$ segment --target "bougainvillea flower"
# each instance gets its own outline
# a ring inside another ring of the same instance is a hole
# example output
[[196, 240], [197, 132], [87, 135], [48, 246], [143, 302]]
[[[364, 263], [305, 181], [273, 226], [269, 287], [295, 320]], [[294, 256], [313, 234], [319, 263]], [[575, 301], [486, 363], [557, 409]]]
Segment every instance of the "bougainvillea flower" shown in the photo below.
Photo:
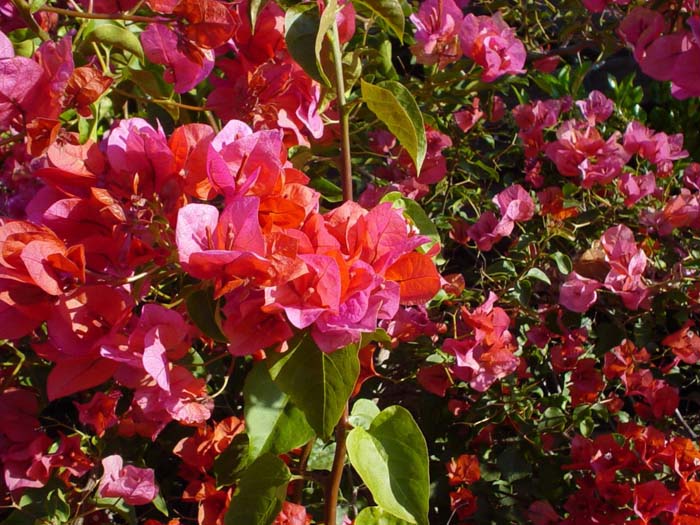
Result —
[[569, 310], [581, 313], [585, 312], [597, 301], [597, 295], [596, 291], [602, 286], [598, 281], [584, 277], [574, 271], [569, 274], [565, 283], [561, 286], [560, 290], [559, 303]]
[[318, 139], [323, 135], [324, 125], [319, 113], [320, 87], [289, 57], [285, 55], [251, 69], [239, 61], [223, 58], [217, 61], [217, 65], [225, 74], [223, 79], [211, 78], [215, 88], [207, 99], [207, 107], [212, 109], [219, 117], [226, 121], [237, 119], [252, 123], [252, 127], [257, 130], [268, 129], [278, 129], [284, 132], [285, 145], [289, 147], [296, 145], [309, 145], [309, 136]]
[[514, 222], [522, 222], [530, 220], [533, 216], [535, 207], [534, 203], [528, 192], [519, 184], [515, 184], [505, 189], [495, 196], [492, 200], [499, 208], [502, 217], [510, 220]]
[[179, 210], [176, 231], [179, 259], [185, 270], [192, 275], [201, 279], [210, 279], [227, 275], [226, 279], [254, 277], [265, 273], [269, 264], [264, 258], [265, 244], [258, 220], [259, 199], [252, 197], [243, 197], [233, 202], [221, 213], [213, 206], [205, 204], [189, 204]]
[[424, 0], [421, 4], [417, 13], [412, 14], [409, 18], [416, 28], [414, 35], [417, 43], [410, 47], [418, 63], [427, 65], [438, 64], [439, 69], [443, 69], [450, 63], [457, 61], [462, 55], [459, 38], [463, 17], [462, 11], [452, 0]]
[[155, 23], [150, 25], [141, 33], [140, 37], [146, 58], [152, 62], [166, 66], [164, 79], [174, 85], [174, 90], [179, 93], [184, 93], [192, 89], [210, 74], [214, 66], [214, 54], [212, 50], [199, 47], [186, 40], [182, 41], [176, 32], [163, 24]]
[[486, 82], [491, 82], [505, 74], [523, 74], [526, 55], [525, 45], [515, 36], [515, 31], [506, 24], [499, 13], [492, 16], [476, 16], [470, 13], [464, 19], [460, 30], [459, 37], [463, 53], [483, 68], [481, 79]]
[[470, 484], [476, 482], [481, 478], [478, 456], [469, 454], [464, 454], [456, 458], [452, 458], [447, 464], [447, 475], [449, 483], [452, 486], [463, 484]]
[[582, 115], [588, 122], [591, 125], [604, 122], [610, 117], [614, 109], [614, 105], [613, 101], [609, 99], [601, 92], [597, 90], [591, 91], [586, 99], [577, 101], [576, 105], [579, 109]]
[[38, 94], [38, 86], [44, 75], [43, 69], [36, 61], [23, 57], [16, 57], [12, 44], [4, 34], [0, 31], [0, 129], [6, 130], [17, 116], [30, 111]]
[[152, 468], [144, 469], [129, 465], [124, 466], [122, 457], [118, 455], [112, 455], [102, 459], [102, 464], [104, 471], [98, 489], [99, 494], [104, 497], [122, 498], [125, 503], [132, 505], [141, 505], [152, 502], [159, 492], [155, 482], [155, 474]]
[[92, 427], [98, 437], [102, 437], [107, 429], [117, 424], [119, 420], [116, 414], [116, 407], [117, 403], [121, 397], [121, 392], [117, 390], [112, 390], [106, 394], [101, 392], [96, 392], [92, 397], [90, 401], [86, 403], [82, 403], [73, 402], [78, 412], [78, 416], [81, 423]]
[[688, 320], [685, 324], [682, 329], [668, 335], [662, 340], [662, 344], [671, 348], [671, 350], [678, 359], [688, 364], [697, 364], [700, 360], [700, 337], [697, 333], [693, 321]]

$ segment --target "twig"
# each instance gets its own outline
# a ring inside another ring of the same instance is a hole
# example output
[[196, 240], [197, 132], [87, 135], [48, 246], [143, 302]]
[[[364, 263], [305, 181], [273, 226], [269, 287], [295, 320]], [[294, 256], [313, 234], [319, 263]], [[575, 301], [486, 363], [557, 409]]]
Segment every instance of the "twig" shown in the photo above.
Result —
[[[110, 20], [122, 20], [135, 22], [154, 23], [167, 23], [171, 21], [170, 19], [159, 17], [151, 17], [138, 15], [134, 15], [122, 13], [98, 13], [80, 12], [73, 10], [60, 8], [49, 6], [43, 6], [37, 11], [49, 12], [64, 16], [89, 19]], [[19, 0], [13, 0], [13, 2], [19, 2]]]
[[335, 525], [337, 511], [338, 495], [344, 467], [345, 463], [347, 430], [349, 412], [347, 403], [346, 405], [343, 414], [335, 429], [336, 446], [332, 468], [325, 495], [325, 525]]

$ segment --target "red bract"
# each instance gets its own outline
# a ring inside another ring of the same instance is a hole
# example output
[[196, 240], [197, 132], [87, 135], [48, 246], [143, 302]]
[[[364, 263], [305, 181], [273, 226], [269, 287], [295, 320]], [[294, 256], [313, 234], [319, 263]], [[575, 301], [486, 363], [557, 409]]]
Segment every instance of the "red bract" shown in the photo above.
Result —
[[143, 469], [130, 465], [124, 466], [122, 457], [118, 455], [112, 455], [101, 460], [104, 471], [98, 490], [101, 497], [108, 497], [123, 498], [126, 503], [132, 505], [142, 505], [150, 502], [158, 495], [158, 490], [155, 484], [154, 473], [152, 469]]
[[278, 129], [284, 131], [285, 142], [287, 146], [298, 145], [308, 145], [311, 137], [317, 139], [322, 137], [324, 126], [318, 111], [320, 102], [320, 87], [300, 67], [287, 56], [283, 56], [256, 66], [252, 66], [227, 59], [218, 60], [217, 65], [225, 74], [224, 79], [212, 79], [215, 88], [207, 100], [207, 105], [223, 120], [241, 119], [251, 122], [254, 129]]
[[145, 56], [154, 63], [165, 65], [166, 69], [164, 77], [166, 81], [173, 83], [175, 91], [179, 93], [184, 93], [192, 89], [210, 74], [214, 65], [214, 54], [212, 50], [201, 48], [182, 38], [177, 32], [162, 24], [151, 24], [140, 36]]

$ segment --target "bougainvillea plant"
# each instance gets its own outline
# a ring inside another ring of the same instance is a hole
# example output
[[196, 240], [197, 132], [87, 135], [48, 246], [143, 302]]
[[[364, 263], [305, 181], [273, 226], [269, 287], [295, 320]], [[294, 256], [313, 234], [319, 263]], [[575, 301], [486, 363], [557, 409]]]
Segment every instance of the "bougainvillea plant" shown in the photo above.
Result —
[[318, 0], [0, 0], [0, 488], [0, 524], [291, 525], [519, 524], [550, 525], [695, 525], [700, 523], [700, 125], [700, 6], [696, 1], [588, 0]]

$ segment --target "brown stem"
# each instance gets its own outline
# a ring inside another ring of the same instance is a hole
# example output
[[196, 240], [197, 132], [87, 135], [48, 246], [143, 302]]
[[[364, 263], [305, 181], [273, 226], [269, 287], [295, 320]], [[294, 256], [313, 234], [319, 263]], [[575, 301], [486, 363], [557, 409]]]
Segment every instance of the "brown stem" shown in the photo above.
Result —
[[[306, 473], [307, 464], [313, 448], [316, 439], [314, 436], [305, 446], [299, 461], [298, 474], [301, 478], [304, 478]], [[300, 504], [302, 499], [302, 494], [305, 483], [305, 479], [300, 479], [295, 483], [294, 492], [291, 500], [293, 503]]]
[[325, 496], [325, 525], [335, 525], [338, 502], [338, 495], [344, 467], [345, 463], [347, 430], [349, 413], [348, 405], [346, 404], [343, 414], [335, 429], [336, 446], [331, 474], [327, 486]]
[[166, 19], [158, 17], [152, 17], [136, 15], [131, 15], [123, 13], [96, 13], [82, 12], [68, 9], [58, 8], [50, 6], [43, 6], [38, 10], [41, 11], [49, 12], [69, 17], [91, 19], [112, 20], [124, 20], [136, 22], [155, 23], [166, 23], [170, 21]]
[[34, 18], [29, 6], [29, 4], [20, 0], [12, 0], [12, 3], [17, 10], [19, 15], [27, 25], [42, 41], [46, 41], [50, 39], [50, 36], [42, 29]]

